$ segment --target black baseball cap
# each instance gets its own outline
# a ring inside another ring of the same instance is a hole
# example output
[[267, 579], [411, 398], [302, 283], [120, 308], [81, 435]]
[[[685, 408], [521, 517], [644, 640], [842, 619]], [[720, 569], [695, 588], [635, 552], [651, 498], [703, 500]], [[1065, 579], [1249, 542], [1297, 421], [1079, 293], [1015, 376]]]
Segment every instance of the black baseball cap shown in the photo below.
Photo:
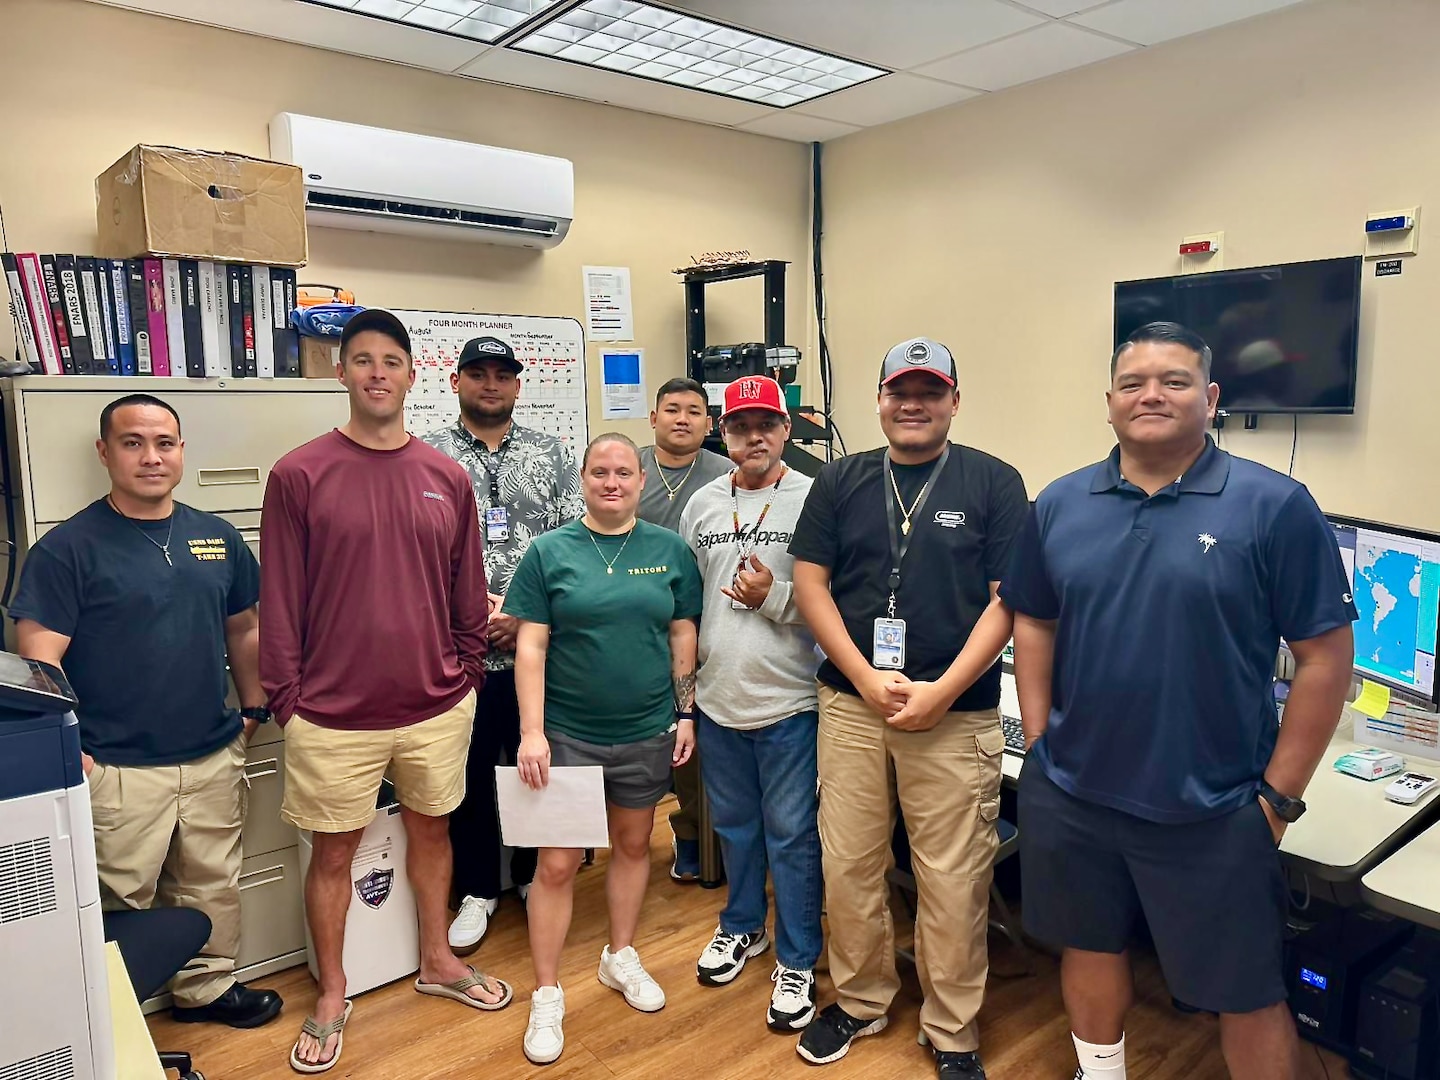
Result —
[[397, 317], [388, 311], [376, 308], [367, 308], [352, 316], [343, 329], [340, 340], [341, 355], [343, 355], [349, 342], [358, 334], [368, 331], [376, 331], [389, 337], [399, 344], [408, 357], [412, 355], [411, 340], [407, 330]]
[[511, 345], [501, 339], [491, 336], [483, 336], [466, 342], [457, 360], [456, 368], [457, 372], [474, 363], [489, 360], [499, 361], [507, 365], [513, 372], [518, 373], [523, 370], [523, 365], [517, 358]]

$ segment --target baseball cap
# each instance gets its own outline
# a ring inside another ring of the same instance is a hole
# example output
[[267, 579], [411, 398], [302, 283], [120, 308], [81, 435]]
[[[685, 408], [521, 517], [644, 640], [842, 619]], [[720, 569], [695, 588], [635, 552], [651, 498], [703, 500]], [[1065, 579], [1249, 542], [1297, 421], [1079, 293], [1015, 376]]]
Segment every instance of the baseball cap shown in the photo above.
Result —
[[397, 317], [388, 311], [376, 308], [368, 308], [360, 311], [351, 317], [346, 323], [340, 337], [340, 344], [342, 356], [348, 344], [356, 335], [368, 331], [376, 331], [389, 337], [398, 344], [408, 356], [412, 354], [411, 341], [407, 330]]
[[888, 351], [882, 366], [879, 382], [881, 386], [910, 371], [922, 371], [930, 373], [952, 387], [956, 385], [957, 377], [954, 359], [947, 347], [931, 339], [925, 338], [914, 338], [897, 344]]
[[720, 419], [724, 419], [735, 412], [753, 409], [772, 412], [788, 417], [781, 388], [775, 380], [766, 376], [743, 376], [727, 384], [724, 393], [724, 404]]
[[486, 360], [496, 360], [505, 363], [516, 373], [523, 371], [523, 365], [516, 356], [511, 345], [493, 336], [483, 336], [466, 342], [457, 360], [456, 370], [459, 371], [471, 364]]

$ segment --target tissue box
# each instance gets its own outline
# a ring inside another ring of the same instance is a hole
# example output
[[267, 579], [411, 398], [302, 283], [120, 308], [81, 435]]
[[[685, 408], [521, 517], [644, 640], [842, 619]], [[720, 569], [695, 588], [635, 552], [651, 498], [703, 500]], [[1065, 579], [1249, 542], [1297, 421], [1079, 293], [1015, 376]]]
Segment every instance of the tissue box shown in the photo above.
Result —
[[1370, 748], [1345, 754], [1335, 761], [1333, 768], [1337, 771], [1369, 781], [1380, 779], [1399, 772], [1404, 768], [1404, 760], [1398, 755], [1384, 750]]

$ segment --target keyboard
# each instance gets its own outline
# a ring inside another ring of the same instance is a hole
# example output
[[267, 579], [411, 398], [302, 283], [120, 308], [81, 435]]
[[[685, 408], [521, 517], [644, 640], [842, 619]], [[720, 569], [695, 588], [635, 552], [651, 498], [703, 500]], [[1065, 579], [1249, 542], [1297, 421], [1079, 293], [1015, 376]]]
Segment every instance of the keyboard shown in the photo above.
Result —
[[1025, 742], [1021, 722], [1018, 718], [1002, 715], [1001, 720], [1002, 730], [1004, 737], [1006, 750], [1023, 755], [1026, 751]]

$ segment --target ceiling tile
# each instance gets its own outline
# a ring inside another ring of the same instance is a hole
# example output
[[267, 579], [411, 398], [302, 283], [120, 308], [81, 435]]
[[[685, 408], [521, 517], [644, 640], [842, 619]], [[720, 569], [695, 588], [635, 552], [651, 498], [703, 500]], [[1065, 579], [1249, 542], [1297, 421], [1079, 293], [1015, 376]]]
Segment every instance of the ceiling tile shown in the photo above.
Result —
[[1097, 7], [1110, 0], [1014, 0], [1025, 7], [1055, 18], [1061, 18]]
[[1113, 4], [1073, 17], [1073, 23], [1145, 45], [1155, 44], [1296, 4], [1299, 0], [1150, 0], [1118, 0]]
[[480, 79], [553, 92], [630, 109], [729, 126], [760, 118], [774, 112], [771, 107], [636, 78], [623, 74], [505, 49], [492, 49], [478, 60], [466, 66], [458, 73]]
[[861, 127], [803, 115], [790, 110], [739, 125], [739, 130], [785, 139], [803, 142], [822, 142], [859, 131]]
[[260, 36], [372, 58], [387, 60], [450, 73], [483, 53], [487, 47], [477, 42], [333, 8], [287, 0], [244, 0], [243, 4], [224, 0], [96, 0], [101, 3], [236, 30]]
[[1027, 82], [1109, 58], [1131, 50], [1131, 46], [1057, 22], [1052, 22], [1038, 28], [964, 53], [918, 69], [918, 73], [980, 89], [993, 91]]
[[672, 0], [672, 5], [714, 19], [856, 59], [903, 70], [1041, 24], [1043, 17], [999, 0], [907, 0], [903, 13], [889, 12], [871, 0]]
[[803, 114], [860, 126], [872, 126], [935, 109], [977, 96], [976, 91], [905, 73], [897, 73], [795, 107], [795, 111]]

